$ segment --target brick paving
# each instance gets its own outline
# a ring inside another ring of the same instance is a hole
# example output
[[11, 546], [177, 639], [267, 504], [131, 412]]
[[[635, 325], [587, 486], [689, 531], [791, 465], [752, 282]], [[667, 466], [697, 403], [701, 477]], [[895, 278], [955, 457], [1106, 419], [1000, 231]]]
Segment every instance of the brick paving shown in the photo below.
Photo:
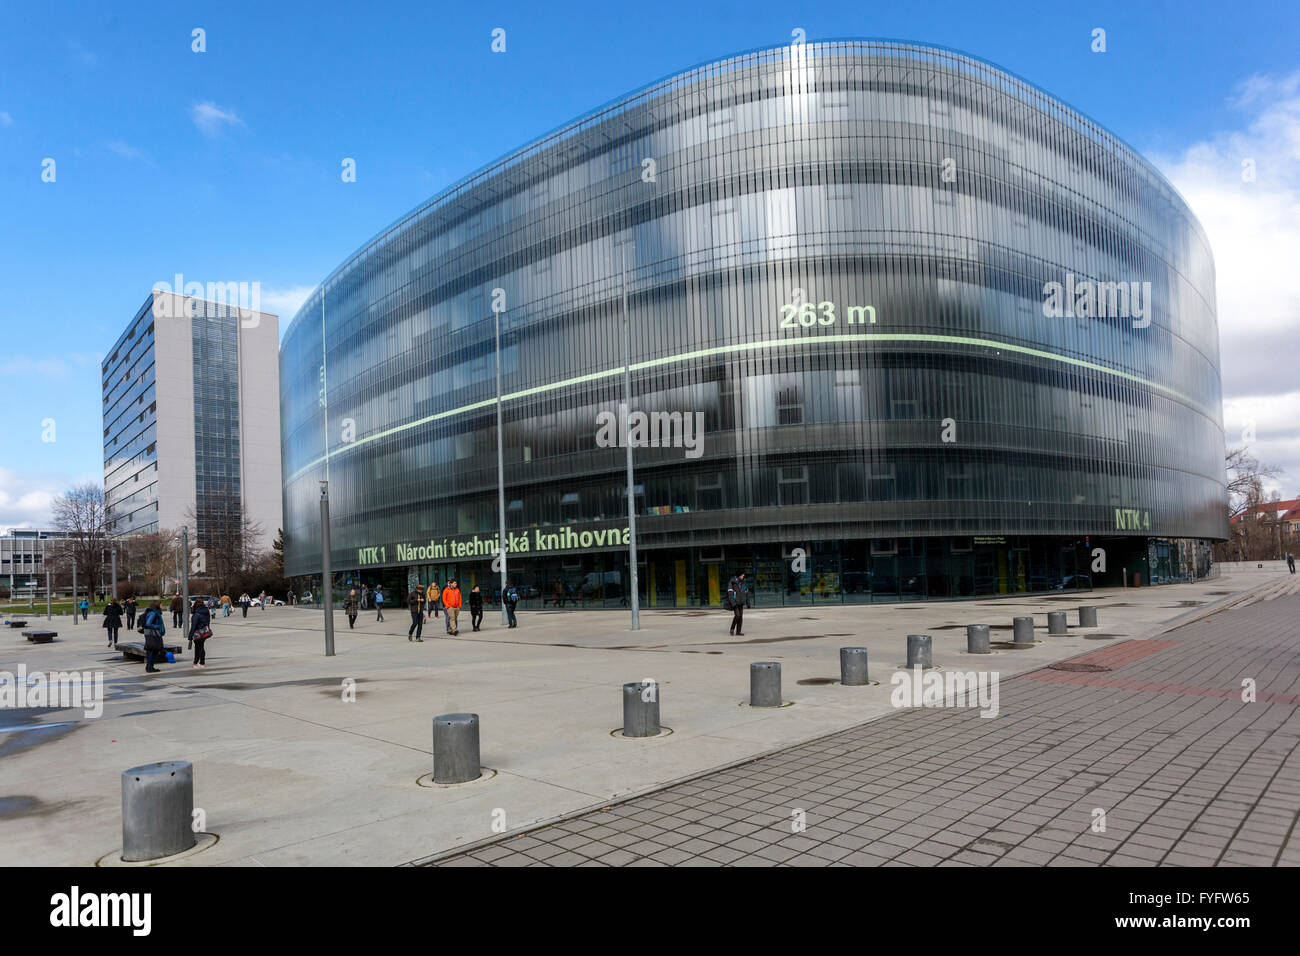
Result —
[[[1094, 674], [1042, 669], [1001, 683], [999, 717], [980, 718], [976, 709], [912, 709], [727, 769], [433, 862], [441, 866], [872, 866], [876, 865], [1015, 866], [1300, 866], [1300, 711], [1300, 595], [1229, 609], [1164, 634], [1161, 640], [1123, 642], [1072, 660], [1111, 668]], [[1257, 702], [1242, 702], [1242, 680], [1255, 680]], [[1094, 832], [1094, 810], [1104, 811], [1105, 832]], [[806, 829], [795, 832], [796, 810], [806, 814]]]

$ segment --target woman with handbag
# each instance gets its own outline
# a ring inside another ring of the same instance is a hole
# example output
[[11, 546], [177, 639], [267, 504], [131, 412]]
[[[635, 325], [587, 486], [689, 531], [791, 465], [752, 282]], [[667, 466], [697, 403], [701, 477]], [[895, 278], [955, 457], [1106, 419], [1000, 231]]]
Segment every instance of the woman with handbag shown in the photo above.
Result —
[[212, 635], [210, 624], [211, 618], [209, 609], [203, 601], [196, 599], [191, 610], [190, 646], [194, 649], [194, 668], [206, 667], [206, 642]]

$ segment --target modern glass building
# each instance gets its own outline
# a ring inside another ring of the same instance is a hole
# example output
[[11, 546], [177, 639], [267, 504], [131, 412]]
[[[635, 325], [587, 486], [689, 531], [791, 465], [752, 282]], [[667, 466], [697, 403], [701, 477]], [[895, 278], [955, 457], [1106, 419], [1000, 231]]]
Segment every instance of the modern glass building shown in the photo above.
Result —
[[[566, 125], [446, 190], [372, 240], [324, 281], [291, 323], [280, 357], [287, 574], [306, 578], [320, 573], [319, 480], [329, 478], [333, 565], [343, 579], [396, 586], [453, 575], [490, 586], [498, 516], [494, 306], [499, 308], [506, 508], [512, 580], [542, 602], [618, 606], [628, 599], [625, 449], [616, 445], [631, 427], [643, 607], [713, 605], [737, 569], [751, 573], [760, 603], [893, 601], [1083, 588], [1100, 581], [1181, 579], [1207, 570], [1207, 540], [1226, 536], [1224, 459], [1213, 261], [1204, 232], [1180, 196], [1152, 165], [1095, 122], [1036, 87], [976, 58], [944, 49], [894, 41], [835, 41], [756, 50], [674, 75]], [[629, 338], [632, 413], [622, 415], [625, 327]]]

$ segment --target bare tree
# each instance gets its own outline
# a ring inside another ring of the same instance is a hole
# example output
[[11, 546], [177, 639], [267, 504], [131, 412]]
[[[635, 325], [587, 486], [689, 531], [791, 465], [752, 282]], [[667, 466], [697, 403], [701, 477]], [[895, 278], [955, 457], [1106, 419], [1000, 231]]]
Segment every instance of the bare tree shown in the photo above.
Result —
[[103, 488], [91, 482], [71, 488], [53, 499], [51, 506], [54, 527], [67, 533], [54, 548], [57, 563], [77, 568], [78, 587], [91, 591], [98, 587], [104, 562], [105, 534], [105, 509]]
[[160, 529], [159, 531], [137, 536], [131, 539], [130, 553], [132, 560], [141, 571], [147, 593], [165, 594], [167, 581], [174, 576], [179, 560], [179, 533], [171, 529]]
[[1230, 515], [1236, 515], [1252, 503], [1257, 504], [1265, 499], [1264, 482], [1281, 476], [1283, 470], [1277, 466], [1262, 463], [1249, 452], [1249, 445], [1227, 450], [1226, 457], [1228, 506]]
[[215, 582], [223, 593], [235, 586], [242, 574], [258, 565], [264, 557], [254, 544], [263, 538], [263, 526], [247, 517], [237, 495], [209, 497], [198, 512], [194, 507], [187, 509], [185, 519], [194, 532], [190, 545], [203, 548], [206, 567], [204, 575]]

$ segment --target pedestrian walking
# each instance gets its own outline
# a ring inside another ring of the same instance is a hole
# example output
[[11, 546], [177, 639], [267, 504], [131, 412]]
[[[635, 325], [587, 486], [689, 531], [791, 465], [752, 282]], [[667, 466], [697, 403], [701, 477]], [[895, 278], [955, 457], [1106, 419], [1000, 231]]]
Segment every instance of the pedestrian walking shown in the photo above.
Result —
[[384, 620], [382, 612], [383, 609], [384, 597], [381, 587], [377, 585], [374, 592], [374, 600], [377, 611], [377, 615], [376, 622], [381, 622]]
[[442, 592], [441, 598], [446, 618], [446, 633], [451, 636], [458, 636], [458, 619], [462, 604], [462, 597], [458, 585], [457, 579], [451, 578]]
[[408, 597], [408, 608], [411, 614], [412, 623], [408, 631], [408, 641], [422, 642], [422, 628], [424, 617], [423, 604], [423, 595], [421, 589], [417, 586]]
[[114, 599], [105, 607], [103, 625], [108, 631], [108, 647], [112, 649], [117, 643], [119, 634], [122, 623], [123, 607]]
[[123, 606], [126, 618], [126, 627], [129, 631], [134, 629], [137, 610], [135, 598], [129, 597], [125, 602]]
[[239, 599], [239, 603], [242, 609], [242, 617], [246, 618], [249, 607], [251, 603], [251, 599], [247, 592], [243, 592]]
[[264, 590], [260, 592], [259, 599], [261, 610], [265, 610], [267, 603], [267, 595]]
[[469, 603], [471, 614], [472, 631], [479, 631], [483, 616], [483, 596], [479, 586], [475, 584], [472, 589], [469, 596]]
[[157, 673], [158, 669], [153, 665], [164, 653], [163, 637], [165, 633], [165, 626], [160, 601], [153, 601], [142, 616], [139, 632], [144, 635], [146, 672], [151, 673]]
[[369, 590], [367, 586], [363, 584], [360, 594], [360, 606], [361, 610], [367, 609], [367, 603], [369, 596]]
[[519, 594], [517, 588], [507, 582], [503, 595], [503, 601], [507, 611], [508, 621], [508, 628], [513, 628], [517, 627], [516, 606], [519, 600]]
[[[78, 606], [84, 621], [88, 620], [89, 603], [87, 599], [83, 598], [80, 601]], [[75, 611], [74, 613], [74, 619], [75, 617]]]
[[232, 614], [233, 604], [232, 600], [228, 594], [223, 594], [220, 601], [223, 617], [228, 617]]
[[1286, 556], [1287, 566], [1288, 564], [1289, 573], [1294, 574], [1296, 573], [1296, 562], [1294, 557], [1289, 551]]
[[211, 613], [204, 602], [196, 598], [191, 609], [189, 643], [194, 652], [193, 668], [199, 668], [206, 667], [206, 642], [212, 635], [211, 626]]
[[426, 591], [426, 609], [429, 616], [434, 618], [438, 617], [439, 603], [441, 592], [436, 580], [430, 582]]
[[354, 628], [359, 609], [359, 601], [356, 589], [352, 588], [349, 592], [344, 602], [344, 610], [349, 622], [349, 630]]
[[173, 621], [173, 627], [180, 628], [184, 609], [184, 601], [178, 591], [170, 601], [169, 608], [171, 612]]
[[745, 573], [742, 571], [730, 580], [724, 606], [732, 611], [732, 620], [729, 634], [743, 636], [743, 613], [749, 597], [749, 589], [748, 584], [745, 580]]

